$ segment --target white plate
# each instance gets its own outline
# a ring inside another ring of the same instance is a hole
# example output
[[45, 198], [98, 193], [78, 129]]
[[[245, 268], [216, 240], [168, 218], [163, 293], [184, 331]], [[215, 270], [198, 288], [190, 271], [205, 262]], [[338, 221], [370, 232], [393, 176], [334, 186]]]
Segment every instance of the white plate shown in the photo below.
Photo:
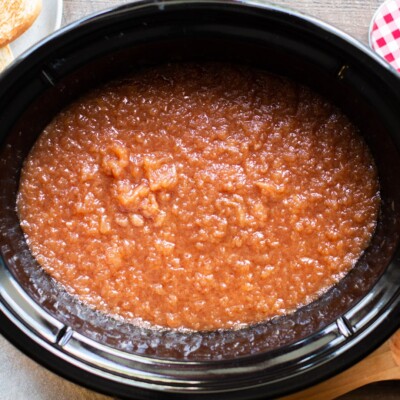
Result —
[[53, 32], [61, 26], [62, 18], [63, 3], [62, 0], [42, 0], [42, 9], [38, 17], [32, 26], [27, 31], [14, 41], [10, 45], [14, 58], [18, 56], [30, 47]]

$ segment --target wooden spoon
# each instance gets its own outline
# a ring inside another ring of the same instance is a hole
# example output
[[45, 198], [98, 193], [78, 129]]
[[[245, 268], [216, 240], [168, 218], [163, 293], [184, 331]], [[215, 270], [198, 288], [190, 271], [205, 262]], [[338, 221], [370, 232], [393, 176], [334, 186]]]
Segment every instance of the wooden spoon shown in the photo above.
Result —
[[300, 392], [294, 394], [283, 398], [280, 400], [330, 400], [347, 393], [362, 386], [375, 382], [389, 380], [400, 379], [400, 329], [393, 336], [374, 352], [357, 364], [343, 372], [317, 385]]

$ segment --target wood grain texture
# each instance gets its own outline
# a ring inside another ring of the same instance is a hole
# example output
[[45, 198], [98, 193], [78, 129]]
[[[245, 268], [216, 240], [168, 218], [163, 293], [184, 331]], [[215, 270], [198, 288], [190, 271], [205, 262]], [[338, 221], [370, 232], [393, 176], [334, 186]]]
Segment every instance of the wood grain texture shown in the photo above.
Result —
[[[400, 329], [389, 339], [389, 344], [392, 356], [397, 366], [400, 367]], [[400, 374], [398, 378], [400, 379]]]
[[[386, 342], [374, 352], [362, 361], [347, 370], [324, 382], [308, 389], [282, 399], [280, 400], [322, 400], [331, 400], [367, 384], [387, 380], [393, 380], [400, 379], [400, 367], [395, 358], [398, 354], [400, 343], [400, 330], [392, 339]], [[395, 352], [393, 352], [392, 342], [394, 339]]]
[[[2, 400], [111, 400], [111, 398], [80, 387], [66, 380], [59, 377], [37, 364], [12, 346], [0, 335], [0, 396]], [[372, 16], [383, 0], [276, 0], [273, 4], [290, 8], [318, 18], [335, 26], [345, 31], [362, 42], [367, 43], [368, 37], [368, 29]], [[327, 399], [333, 397], [332, 389], [341, 385], [343, 393], [371, 381], [389, 377], [398, 378], [399, 368], [392, 356], [391, 350], [400, 348], [400, 343], [386, 343], [365, 360], [340, 375], [313, 388], [290, 397], [290, 400], [310, 399]], [[128, 3], [130, 0], [64, 0], [64, 12], [63, 21], [64, 25], [100, 10]], [[383, 376], [381, 371], [388, 366], [389, 373]]]

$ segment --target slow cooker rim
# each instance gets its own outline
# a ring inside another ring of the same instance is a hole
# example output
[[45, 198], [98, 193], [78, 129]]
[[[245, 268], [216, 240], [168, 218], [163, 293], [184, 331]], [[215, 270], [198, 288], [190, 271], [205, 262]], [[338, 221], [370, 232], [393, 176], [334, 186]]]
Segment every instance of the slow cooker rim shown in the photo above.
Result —
[[194, 5], [215, 5], [247, 7], [252, 7], [260, 9], [284, 14], [295, 18], [299, 18], [308, 23], [317, 27], [332, 36], [338, 37], [369, 57], [371, 58], [390, 73], [395, 79], [399, 78], [398, 73], [394, 68], [375, 52], [366, 45], [349, 34], [318, 18], [296, 10], [260, 0], [186, 0], [183, 2], [180, 0], [131, 0], [133, 2], [113, 7], [109, 7], [103, 10], [96, 12], [72, 22], [52, 33], [35, 44], [21, 54], [4, 70], [0, 76], [0, 82], [7, 77], [9, 71], [22, 62], [32, 54], [54, 40], [56, 40], [72, 31], [76, 31], [97, 20], [134, 10], [138, 10], [142, 8], [157, 7], [159, 11], [163, 11], [166, 6], [190, 7]]

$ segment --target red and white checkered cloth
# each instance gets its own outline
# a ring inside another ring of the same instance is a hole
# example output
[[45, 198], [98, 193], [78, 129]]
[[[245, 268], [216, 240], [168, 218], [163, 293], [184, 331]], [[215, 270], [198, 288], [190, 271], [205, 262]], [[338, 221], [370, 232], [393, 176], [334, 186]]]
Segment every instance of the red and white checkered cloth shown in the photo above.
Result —
[[371, 23], [370, 34], [370, 44], [372, 48], [395, 68], [400, 72], [400, 0], [386, 0], [380, 7], [375, 14]]

